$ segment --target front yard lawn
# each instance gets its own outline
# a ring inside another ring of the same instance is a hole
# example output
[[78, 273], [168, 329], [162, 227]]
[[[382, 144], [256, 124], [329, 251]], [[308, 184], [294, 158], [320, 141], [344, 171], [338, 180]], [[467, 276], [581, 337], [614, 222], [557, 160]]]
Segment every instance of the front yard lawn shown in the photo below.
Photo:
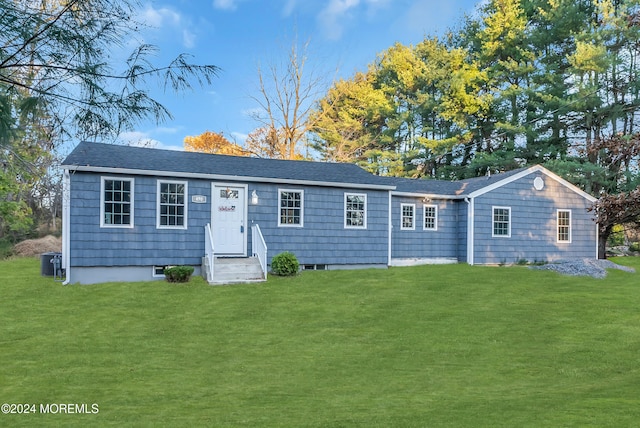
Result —
[[[517, 267], [426, 266], [380, 270], [305, 272], [294, 278], [271, 277], [267, 283], [214, 287], [195, 277], [188, 285], [156, 282], [64, 286], [40, 275], [38, 259], [16, 259], [0, 262], [0, 403], [31, 404], [85, 404], [86, 413], [31, 414], [0, 414], [1, 426], [285, 426], [450, 427], [633, 426], [640, 420], [640, 282], [638, 274], [611, 270], [605, 280], [569, 276]], [[623, 258], [614, 261], [640, 269], [639, 258]]]

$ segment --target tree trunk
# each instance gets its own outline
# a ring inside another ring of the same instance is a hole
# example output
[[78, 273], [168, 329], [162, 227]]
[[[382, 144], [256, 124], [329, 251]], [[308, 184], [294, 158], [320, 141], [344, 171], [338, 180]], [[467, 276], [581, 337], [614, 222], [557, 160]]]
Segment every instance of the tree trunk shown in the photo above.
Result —
[[612, 225], [605, 228], [606, 229], [599, 228], [598, 245], [598, 259], [606, 259], [606, 245], [608, 238], [612, 231], [613, 227]]

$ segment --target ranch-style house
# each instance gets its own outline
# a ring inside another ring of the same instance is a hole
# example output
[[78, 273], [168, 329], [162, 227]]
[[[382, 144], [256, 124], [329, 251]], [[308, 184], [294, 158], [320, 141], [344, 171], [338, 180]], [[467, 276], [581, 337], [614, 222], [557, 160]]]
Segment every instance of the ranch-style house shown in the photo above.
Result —
[[354, 164], [282, 160], [216, 155], [96, 143], [81, 142], [64, 161], [63, 248], [62, 260], [67, 282], [86, 284], [111, 281], [135, 281], [162, 278], [166, 266], [191, 265], [211, 283], [265, 280], [273, 256], [285, 251], [294, 253], [304, 269], [348, 269], [434, 263], [497, 264], [597, 257], [598, 228], [588, 209], [596, 199], [545, 168], [537, 165], [494, 175], [458, 181], [395, 178], [372, 175]]

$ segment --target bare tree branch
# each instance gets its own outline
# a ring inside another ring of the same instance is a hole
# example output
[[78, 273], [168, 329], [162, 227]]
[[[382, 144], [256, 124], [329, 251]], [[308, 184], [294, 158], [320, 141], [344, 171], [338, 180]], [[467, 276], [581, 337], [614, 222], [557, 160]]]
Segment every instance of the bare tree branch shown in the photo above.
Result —
[[[255, 132], [254, 137], [263, 136], [262, 144], [272, 145], [270, 149], [260, 151], [264, 153], [272, 153], [279, 157], [290, 159], [300, 157], [300, 145], [307, 137], [308, 132], [314, 127], [311, 121], [310, 113], [315, 102], [326, 89], [325, 75], [318, 74], [306, 70], [308, 42], [304, 43], [301, 49], [295, 41], [290, 48], [288, 56], [284, 62], [270, 64], [266, 70], [258, 65], [258, 95], [250, 96], [257, 104], [261, 108], [252, 115], [253, 119], [260, 123], [267, 131]], [[254, 139], [251, 144], [256, 144]]]

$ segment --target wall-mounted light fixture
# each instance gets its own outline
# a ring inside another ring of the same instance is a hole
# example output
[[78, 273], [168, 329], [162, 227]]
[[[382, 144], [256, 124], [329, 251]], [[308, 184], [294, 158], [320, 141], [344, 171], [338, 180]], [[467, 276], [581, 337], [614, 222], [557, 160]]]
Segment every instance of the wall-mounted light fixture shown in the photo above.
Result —
[[251, 196], [251, 204], [254, 205], [258, 205], [259, 201], [259, 198], [257, 193], [256, 190], [253, 190]]

